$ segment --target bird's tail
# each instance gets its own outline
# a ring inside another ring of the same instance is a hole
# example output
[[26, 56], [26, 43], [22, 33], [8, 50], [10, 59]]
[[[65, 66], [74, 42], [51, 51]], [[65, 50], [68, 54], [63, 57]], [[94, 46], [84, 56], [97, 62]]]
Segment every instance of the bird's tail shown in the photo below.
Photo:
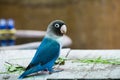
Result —
[[18, 79], [22, 79], [26, 77], [28, 75], [39, 71], [43, 70], [43, 67], [41, 65], [37, 65], [39, 66], [36, 66], [30, 69], [25, 71], [25, 72], [20, 75]]
[[28, 75], [28, 71], [26, 71], [20, 75], [18, 79], [22, 79], [26, 77]]

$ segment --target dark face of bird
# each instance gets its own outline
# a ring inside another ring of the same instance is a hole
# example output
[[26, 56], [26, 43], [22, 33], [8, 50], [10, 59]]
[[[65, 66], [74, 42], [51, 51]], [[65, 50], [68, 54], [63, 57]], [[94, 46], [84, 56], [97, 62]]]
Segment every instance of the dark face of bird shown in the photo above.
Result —
[[56, 35], [57, 36], [63, 36], [63, 34], [65, 34], [67, 30], [67, 28], [63, 21], [59, 20], [56, 20], [52, 22], [48, 25], [48, 30], [46, 31], [49, 31], [50, 34], [50, 32]]

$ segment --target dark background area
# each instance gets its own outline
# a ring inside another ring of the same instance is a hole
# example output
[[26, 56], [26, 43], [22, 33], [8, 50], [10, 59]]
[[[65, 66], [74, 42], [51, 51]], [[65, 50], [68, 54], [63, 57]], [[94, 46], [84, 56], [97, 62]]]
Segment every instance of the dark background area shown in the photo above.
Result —
[[[13, 18], [15, 21], [15, 25], [16, 29], [33, 30], [46, 30], [48, 24], [53, 20], [60, 19], [64, 21], [65, 21], [66, 25], [67, 25], [68, 29], [67, 35], [72, 39], [73, 43], [71, 47], [71, 48], [84, 49], [119, 49], [120, 47], [120, 0], [0, 0], [0, 18], [6, 18], [4, 19]], [[21, 43], [22, 42], [26, 39], [20, 39]], [[32, 38], [31, 41], [33, 40], [34, 41]]]

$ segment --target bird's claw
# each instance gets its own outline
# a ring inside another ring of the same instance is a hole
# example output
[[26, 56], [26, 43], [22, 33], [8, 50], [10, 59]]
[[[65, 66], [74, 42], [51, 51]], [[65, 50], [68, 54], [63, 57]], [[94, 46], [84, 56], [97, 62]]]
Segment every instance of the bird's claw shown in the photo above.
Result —
[[50, 74], [58, 72], [64, 71], [64, 69], [58, 69], [60, 70], [55, 70], [49, 71], [49, 75]]

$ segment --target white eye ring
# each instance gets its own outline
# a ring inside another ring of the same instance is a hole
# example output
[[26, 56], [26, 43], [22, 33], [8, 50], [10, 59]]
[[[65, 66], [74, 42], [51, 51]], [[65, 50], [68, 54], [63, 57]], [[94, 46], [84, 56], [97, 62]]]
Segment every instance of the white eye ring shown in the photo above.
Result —
[[59, 24], [55, 24], [55, 27], [58, 28], [59, 28], [60, 25]]

